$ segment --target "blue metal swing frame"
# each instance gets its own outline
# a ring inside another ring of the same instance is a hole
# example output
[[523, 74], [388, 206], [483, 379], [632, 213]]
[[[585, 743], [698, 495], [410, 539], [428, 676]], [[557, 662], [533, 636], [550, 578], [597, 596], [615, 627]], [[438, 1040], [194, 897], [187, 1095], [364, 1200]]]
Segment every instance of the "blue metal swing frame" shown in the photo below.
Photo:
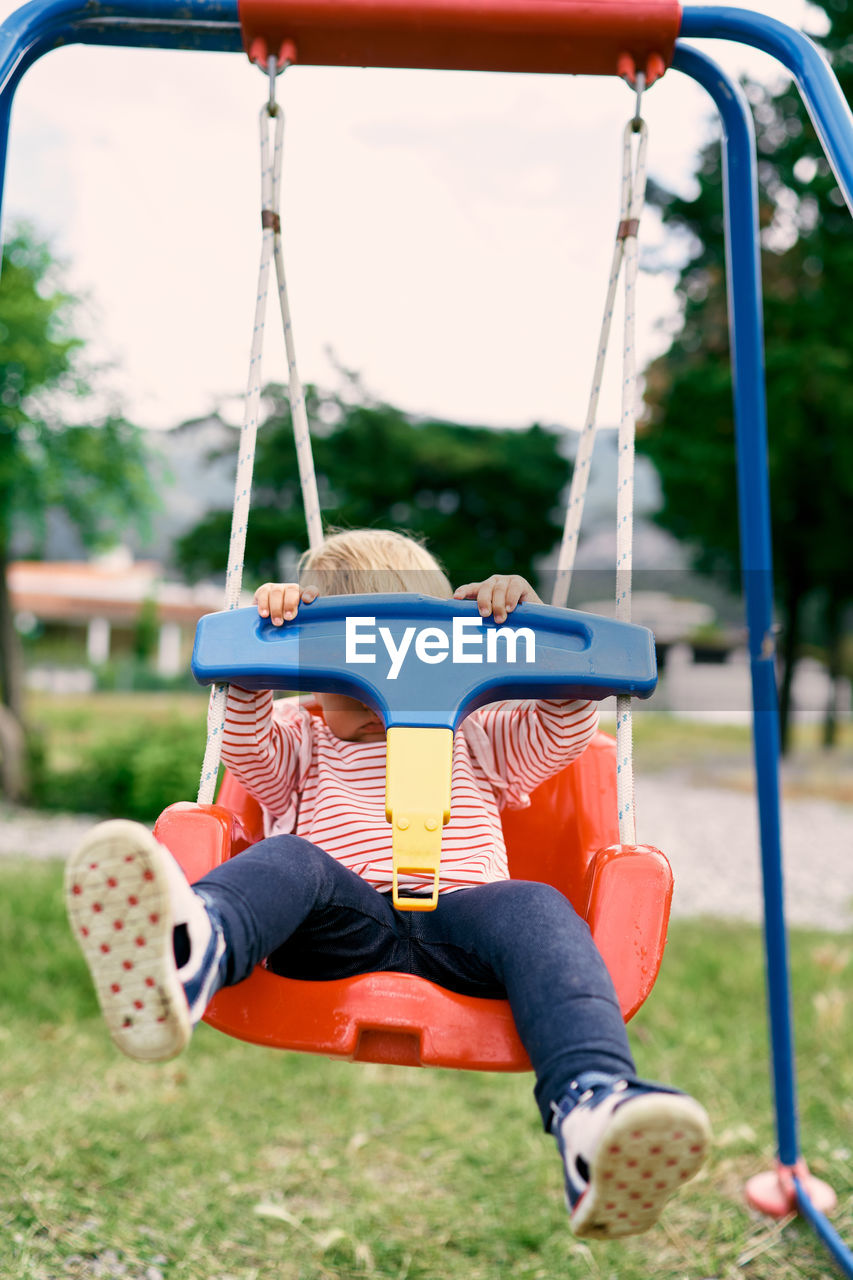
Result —
[[[773, 598], [756, 152], [752, 118], [742, 90], [714, 61], [683, 39], [723, 39], [750, 45], [776, 58], [794, 77], [847, 203], [853, 211], [853, 116], [825, 59], [807, 37], [772, 18], [746, 10], [711, 5], [685, 7], [672, 66], [702, 85], [716, 104], [723, 124], [728, 291], [732, 340], [741, 557], [748, 623], [752, 686], [754, 756], [757, 782], [764, 895], [768, 994], [778, 1146], [780, 1165], [793, 1170], [800, 1157], [789, 965], [780, 834], [779, 735], [773, 633]], [[70, 43], [233, 52], [244, 50], [236, 0], [113, 0], [108, 4], [83, 0], [33, 0], [11, 15], [0, 29], [0, 210], [2, 197], [11, 108], [17, 86], [27, 69], [45, 52]], [[853, 1277], [853, 1255], [809, 1196], [801, 1178], [793, 1176], [799, 1207], [846, 1276]]]

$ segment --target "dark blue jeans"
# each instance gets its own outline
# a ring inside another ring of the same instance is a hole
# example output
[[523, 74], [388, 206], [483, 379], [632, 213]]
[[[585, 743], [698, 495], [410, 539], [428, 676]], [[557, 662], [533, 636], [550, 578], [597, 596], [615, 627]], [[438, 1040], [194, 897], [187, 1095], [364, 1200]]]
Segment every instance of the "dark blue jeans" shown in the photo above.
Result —
[[501, 881], [441, 895], [436, 911], [400, 913], [391, 904], [390, 895], [380, 893], [317, 846], [301, 838], [287, 835], [266, 839], [210, 872], [195, 887], [221, 917], [227, 945], [227, 985], [239, 983], [265, 958], [273, 971], [294, 979], [331, 980], [373, 971], [399, 971], [423, 977], [455, 992], [490, 998], [507, 998], [536, 1075], [535, 1095], [547, 1130], [553, 1103], [565, 1096], [570, 1082], [586, 1071], [633, 1076], [634, 1066], [612, 981], [586, 926], [563, 895], [550, 886], [526, 881]]

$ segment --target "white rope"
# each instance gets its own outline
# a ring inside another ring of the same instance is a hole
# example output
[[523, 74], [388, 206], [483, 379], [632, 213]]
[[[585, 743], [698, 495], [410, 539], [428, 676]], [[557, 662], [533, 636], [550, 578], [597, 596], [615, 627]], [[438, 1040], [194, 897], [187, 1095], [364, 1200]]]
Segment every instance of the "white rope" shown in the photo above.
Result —
[[[304, 394], [298, 374], [283, 261], [280, 214], [284, 116], [275, 102], [275, 58], [270, 65], [270, 98], [260, 112], [262, 243], [248, 382], [239, 448], [226, 581], [224, 609], [236, 609], [240, 602], [262, 384], [261, 375], [265, 319], [271, 262], [274, 258], [289, 374], [288, 387], [301, 486], [310, 544], [313, 550], [323, 539], [322, 526]], [[209, 701], [207, 739], [198, 794], [199, 805], [213, 802], [220, 763], [228, 684], [213, 684]], [[272, 160], [270, 156], [270, 124], [275, 121]]]
[[[274, 226], [274, 255], [281, 313], [288, 367], [288, 391], [302, 495], [310, 548], [315, 551], [323, 541], [323, 529], [305, 398], [298, 372], [285, 274], [280, 218], [276, 218]], [[273, 207], [277, 212], [281, 207], [282, 151], [284, 117], [278, 107], [273, 170]]]
[[[622, 409], [618, 439], [617, 500], [616, 620], [630, 622], [632, 614], [633, 527], [635, 438], [638, 407], [636, 363], [636, 285], [638, 273], [638, 252], [637, 229], [645, 198], [647, 131], [644, 122], [639, 121], [639, 145], [635, 171], [632, 176], [628, 216], [630, 228], [625, 238], [625, 286]], [[629, 694], [617, 696], [617, 800], [621, 844], [636, 844], [632, 731], [633, 701]], [[631, 132], [637, 130], [634, 121], [624, 133], [624, 165], [630, 173], [632, 152]]]
[[617, 288], [623, 257], [624, 240], [618, 239], [615, 245], [598, 350], [585, 422], [580, 438], [572, 478], [551, 603], [562, 608], [566, 606], [570, 589], [589, 477], [589, 471], [596, 435], [598, 406]]
[[[623, 136], [623, 160], [620, 202], [620, 223], [612, 261], [600, 337], [587, 413], [575, 461], [551, 604], [565, 608], [571, 584], [596, 433], [598, 407], [617, 289], [623, 261], [625, 265], [625, 290], [622, 407], [618, 441], [616, 596], [616, 618], [622, 622], [631, 620], [631, 593], [634, 469], [634, 444], [637, 410], [637, 389], [635, 343], [636, 307], [636, 282], [638, 271], [637, 231], [645, 197], [647, 137], [646, 123], [637, 114], [626, 126]], [[632, 729], [632, 700], [628, 695], [617, 697], [617, 800], [621, 843], [634, 844], [636, 839], [633, 790]], [[639, 135], [636, 163], [633, 158], [633, 136]]]
[[[226, 578], [224, 609], [238, 608], [241, 593], [245, 546], [261, 395], [261, 370], [266, 306], [273, 249], [273, 220], [267, 212], [273, 213], [273, 166], [270, 161], [269, 127], [270, 107], [266, 104], [260, 114], [262, 223], [262, 243], [248, 380], [240, 440]], [[210, 804], [214, 798], [220, 760], [228, 684], [214, 684], [211, 689], [208, 711], [207, 738], [198, 793], [198, 804]], [[276, 116], [276, 134], [280, 132], [282, 122]]]

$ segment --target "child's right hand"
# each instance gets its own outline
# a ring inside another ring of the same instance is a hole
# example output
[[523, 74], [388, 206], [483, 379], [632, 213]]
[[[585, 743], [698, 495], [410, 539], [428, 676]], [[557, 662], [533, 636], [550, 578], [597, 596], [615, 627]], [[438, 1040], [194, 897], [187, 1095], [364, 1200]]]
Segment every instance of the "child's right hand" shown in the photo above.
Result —
[[260, 617], [269, 617], [275, 626], [281, 626], [283, 621], [295, 618], [300, 603], [309, 604], [319, 596], [319, 590], [314, 586], [301, 587], [296, 583], [276, 583], [270, 582], [262, 584], [256, 591], [254, 597]]

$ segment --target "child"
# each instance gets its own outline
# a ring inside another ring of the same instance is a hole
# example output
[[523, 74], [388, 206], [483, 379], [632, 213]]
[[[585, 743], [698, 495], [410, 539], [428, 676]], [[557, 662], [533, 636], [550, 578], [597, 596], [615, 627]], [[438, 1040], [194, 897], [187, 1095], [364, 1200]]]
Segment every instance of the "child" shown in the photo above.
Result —
[[[328, 980], [381, 969], [416, 973], [456, 992], [507, 999], [536, 1074], [535, 1094], [546, 1130], [554, 1134], [562, 1157], [572, 1226], [578, 1235], [613, 1237], [647, 1230], [657, 1219], [666, 1200], [704, 1161], [710, 1137], [707, 1115], [699, 1104], [679, 1091], [638, 1080], [612, 982], [587, 928], [563, 895], [548, 885], [508, 880], [499, 809], [529, 804], [527, 793], [582, 753], [598, 727], [597, 707], [586, 700], [490, 703], [466, 717], [454, 738], [451, 820], [443, 831], [440, 905], [432, 912], [397, 912], [391, 902], [391, 831], [385, 819], [385, 729], [373, 711], [352, 697], [319, 693], [322, 721], [297, 701], [231, 687], [228, 699], [222, 760], [265, 807], [267, 838], [189, 886], [176, 862], [145, 828], [123, 820], [100, 824], [69, 861], [66, 885], [71, 920], [88, 962], [107, 1023], [118, 1048], [137, 1059], [165, 1059], [181, 1051], [217, 989], [244, 980], [260, 962], [291, 978]], [[531, 586], [518, 575], [496, 575], [452, 590], [436, 561], [416, 541], [398, 534], [366, 529], [335, 534], [302, 560], [312, 585], [264, 584], [255, 595], [260, 615], [282, 626], [324, 591], [330, 594], [402, 590], [477, 601], [480, 613], [502, 623], [521, 601], [539, 601]], [[401, 877], [404, 892], [419, 888]], [[122, 949], [119, 935], [137, 945]]]

